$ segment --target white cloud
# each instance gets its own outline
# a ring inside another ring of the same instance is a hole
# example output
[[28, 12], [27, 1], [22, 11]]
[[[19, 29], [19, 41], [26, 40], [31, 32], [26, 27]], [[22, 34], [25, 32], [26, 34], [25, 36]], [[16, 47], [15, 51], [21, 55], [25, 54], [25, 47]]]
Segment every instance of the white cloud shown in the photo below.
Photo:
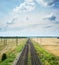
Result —
[[48, 15], [43, 18], [45, 20], [56, 21], [56, 16], [52, 13]]
[[[2, 35], [5, 35], [3, 34], [8, 35], [17, 35], [19, 33], [19, 35], [23, 34], [21, 35], [41, 35], [45, 34], [43, 35], [48, 34], [46, 35], [51, 34], [55, 33], [53, 32], [55, 28], [56, 31], [56, 28], [58, 32], [59, 32], [57, 28], [59, 26], [53, 26], [56, 25], [49, 20], [43, 20], [41, 19], [46, 18], [51, 19], [52, 15], [53, 17], [55, 13], [55, 11], [53, 15], [53, 13], [49, 14], [48, 13], [50, 12], [44, 12], [46, 11], [40, 12], [39, 10], [39, 13], [34, 13], [34, 14], [29, 12], [33, 11], [35, 8], [35, 4], [33, 0], [24, 0], [26, 1], [20, 4], [20, 5], [15, 8], [14, 8], [12, 12], [11, 11], [9, 15], [6, 19], [7, 21], [3, 24], [0, 25], [0, 29], [1, 31], [3, 27], [3, 30], [5, 27], [5, 31], [7, 28], [7, 32], [6, 30], [5, 33], [3, 31]], [[47, 6], [48, 4], [49, 3], [44, 0], [36, 0], [38, 3], [44, 5], [42, 6]], [[53, 2], [51, 1], [50, 1], [48, 2]], [[20, 34], [19, 31], [20, 32], [22, 33]], [[59, 14], [58, 17], [59, 19]], [[47, 32], [44, 32], [45, 31]]]
[[57, 25], [58, 27], [59, 23], [59, 15], [58, 17], [59, 11], [55, 12], [57, 11], [53, 11], [53, 13], [49, 14], [44, 17], [43, 16], [43, 20], [51, 22], [53, 24]]
[[[19, 21], [20, 23], [21, 19], [19, 19], [18, 18], [21, 18], [20, 14], [21, 15], [23, 13], [27, 13], [33, 11], [35, 8], [35, 2], [34, 4], [33, 0], [26, 0], [18, 6], [13, 9], [12, 12], [10, 12], [8, 16], [3, 19], [5, 20], [1, 20], [5, 22], [4, 24], [6, 27], [11, 25], [12, 24], [13, 25], [15, 21], [16, 24], [17, 20], [17, 18]], [[0, 26], [0, 28], [3, 28], [3, 26]], [[0, 23], [1, 25], [1, 21]], [[22, 18], [23, 18], [24, 17], [22, 17]], [[17, 24], [18, 24], [18, 23], [17, 22]], [[4, 26], [4, 28], [5, 28], [5, 27]]]
[[44, 0], [36, 0], [36, 2], [45, 6], [47, 5], [46, 1], [45, 3]]
[[18, 6], [11, 11], [13, 12], [10, 12], [8, 17], [6, 18], [8, 19], [7, 22], [8, 23], [13, 23], [14, 18], [15, 20], [20, 17], [21, 14], [22, 16], [22, 13], [27, 13], [33, 11], [35, 8], [35, 2], [34, 4], [33, 0], [26, 0]]
[[57, 1], [55, 0], [36, 0], [36, 2], [44, 6], [54, 6], [56, 2], [59, 2], [58, 0]]
[[17, 13], [26, 12], [32, 11], [35, 7], [35, 3], [34, 2], [28, 3], [30, 2], [25, 2], [19, 5], [19, 6], [14, 9], [13, 8], [13, 12]]

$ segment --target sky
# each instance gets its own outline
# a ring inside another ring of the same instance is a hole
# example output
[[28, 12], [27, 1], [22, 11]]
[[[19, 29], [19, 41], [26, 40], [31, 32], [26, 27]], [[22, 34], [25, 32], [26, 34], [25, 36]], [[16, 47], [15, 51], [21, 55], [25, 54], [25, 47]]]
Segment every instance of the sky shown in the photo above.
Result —
[[59, 37], [59, 0], [0, 0], [0, 36], [54, 36]]

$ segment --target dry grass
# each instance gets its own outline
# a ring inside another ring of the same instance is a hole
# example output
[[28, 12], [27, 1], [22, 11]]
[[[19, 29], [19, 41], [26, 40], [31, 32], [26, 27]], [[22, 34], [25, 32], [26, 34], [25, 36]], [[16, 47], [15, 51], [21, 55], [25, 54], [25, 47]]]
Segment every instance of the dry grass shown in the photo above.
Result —
[[43, 46], [43, 48], [45, 48], [48, 52], [52, 53], [57, 56], [59, 56], [59, 46]]
[[[4, 44], [4, 39], [2, 39], [2, 42], [0, 38], [0, 58], [3, 53], [7, 53], [8, 51], [13, 50], [16, 48], [16, 39], [9, 38], [11, 39], [7, 39], [7, 44]], [[18, 41], [18, 45], [24, 40], [26, 40], [22, 38], [20, 39], [19, 37]]]
[[46, 51], [52, 53], [57, 56], [59, 56], [59, 39], [55, 38], [33, 38], [33, 40], [34, 40], [40, 44]]

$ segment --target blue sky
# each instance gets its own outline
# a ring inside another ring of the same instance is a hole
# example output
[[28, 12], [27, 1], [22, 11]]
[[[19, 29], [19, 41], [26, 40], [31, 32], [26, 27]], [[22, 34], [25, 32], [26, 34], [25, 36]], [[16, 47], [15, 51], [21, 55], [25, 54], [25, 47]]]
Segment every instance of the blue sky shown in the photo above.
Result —
[[0, 36], [59, 36], [59, 0], [0, 0]]

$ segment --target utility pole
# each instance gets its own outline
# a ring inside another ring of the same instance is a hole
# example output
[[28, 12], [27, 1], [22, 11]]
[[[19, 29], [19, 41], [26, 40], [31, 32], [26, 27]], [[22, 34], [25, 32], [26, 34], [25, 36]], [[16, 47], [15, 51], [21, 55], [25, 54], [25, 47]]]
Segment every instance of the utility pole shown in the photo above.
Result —
[[4, 45], [7, 45], [7, 38], [4, 38]]
[[40, 39], [40, 45], [41, 43], [41, 37]]
[[18, 38], [16, 36], [16, 47], [18, 44]]

